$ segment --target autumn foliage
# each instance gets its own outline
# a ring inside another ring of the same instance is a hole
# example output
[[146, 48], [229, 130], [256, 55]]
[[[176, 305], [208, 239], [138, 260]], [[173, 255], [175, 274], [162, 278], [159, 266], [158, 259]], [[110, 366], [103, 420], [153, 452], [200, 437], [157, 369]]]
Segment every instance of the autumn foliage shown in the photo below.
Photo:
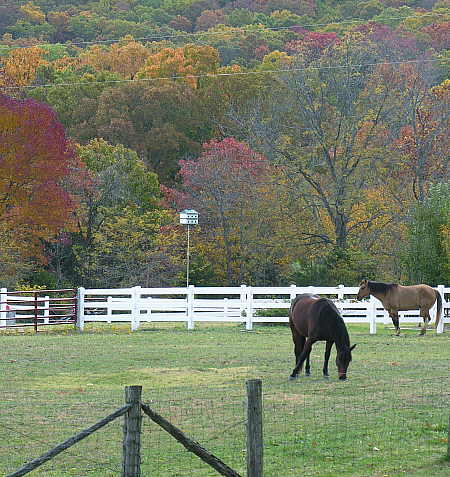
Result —
[[54, 113], [49, 107], [34, 100], [17, 100], [0, 94], [0, 218], [2, 225], [16, 235], [18, 240], [27, 240], [37, 245], [40, 239], [50, 239], [62, 229], [70, 227], [71, 215], [75, 205], [70, 195], [63, 186], [63, 182], [69, 178], [76, 164], [74, 151]]

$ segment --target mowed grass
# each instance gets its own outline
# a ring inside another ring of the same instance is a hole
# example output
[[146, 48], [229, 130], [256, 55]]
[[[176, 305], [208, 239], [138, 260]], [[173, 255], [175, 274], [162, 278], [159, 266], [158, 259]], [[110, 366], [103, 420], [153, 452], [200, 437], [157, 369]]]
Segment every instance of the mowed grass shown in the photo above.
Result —
[[[450, 476], [450, 462], [445, 458], [447, 450], [447, 428], [450, 411], [450, 335], [431, 332], [425, 337], [418, 336], [418, 329], [405, 330], [400, 337], [392, 336], [392, 330], [379, 326], [377, 335], [368, 335], [368, 326], [350, 325], [351, 342], [357, 344], [346, 382], [338, 381], [332, 352], [329, 380], [321, 377], [324, 343], [314, 345], [312, 356], [312, 377], [288, 383], [287, 378], [294, 364], [290, 332], [287, 326], [259, 326], [251, 333], [236, 325], [199, 324], [194, 331], [187, 331], [183, 324], [145, 324], [138, 332], [130, 333], [128, 325], [88, 325], [83, 335], [66, 327], [48, 329], [36, 335], [31, 332], [0, 333], [2, 356], [1, 362], [0, 473], [4, 476], [123, 405], [124, 385], [143, 385], [143, 400], [241, 474], [245, 476], [245, 383], [247, 379], [259, 378], [263, 380], [265, 477], [331, 476]], [[119, 476], [121, 472], [122, 422], [120, 418], [30, 474], [54, 477], [77, 476], [108, 477]], [[203, 477], [218, 475], [144, 416], [142, 439], [142, 476]]]

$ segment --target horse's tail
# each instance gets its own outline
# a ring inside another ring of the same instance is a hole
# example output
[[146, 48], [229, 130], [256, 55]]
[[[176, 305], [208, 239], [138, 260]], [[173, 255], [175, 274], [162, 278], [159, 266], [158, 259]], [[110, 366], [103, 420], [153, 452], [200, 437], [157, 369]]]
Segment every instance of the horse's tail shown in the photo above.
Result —
[[435, 290], [436, 299], [437, 305], [436, 318], [435, 323], [435, 327], [437, 328], [440, 321], [442, 309], [442, 297], [439, 291], [437, 290]]

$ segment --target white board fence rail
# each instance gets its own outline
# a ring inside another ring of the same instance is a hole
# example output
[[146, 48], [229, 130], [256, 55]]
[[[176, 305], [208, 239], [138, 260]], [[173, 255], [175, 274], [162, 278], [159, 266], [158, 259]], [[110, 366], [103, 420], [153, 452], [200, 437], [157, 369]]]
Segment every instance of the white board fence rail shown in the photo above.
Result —
[[[254, 287], [243, 285], [236, 287], [197, 287], [192, 284], [188, 287], [172, 288], [144, 288], [139, 286], [121, 289], [78, 289], [78, 311], [77, 326], [82, 331], [86, 322], [129, 322], [133, 331], [138, 329], [142, 322], [185, 322], [188, 330], [193, 330], [197, 322], [232, 322], [245, 324], [246, 330], [252, 330], [255, 324], [266, 323], [288, 323], [287, 316], [291, 301], [297, 295], [303, 293], [313, 293], [333, 299], [346, 323], [367, 323], [371, 335], [376, 333], [377, 323], [391, 324], [391, 320], [387, 312], [383, 309], [380, 301], [373, 297], [359, 302], [355, 298], [359, 287], [348, 287], [341, 285], [334, 287], [300, 287], [293, 285], [286, 287]], [[440, 284], [436, 288], [442, 296], [443, 308], [441, 321], [436, 331], [441, 334], [444, 330], [444, 323], [450, 323], [450, 288]], [[418, 310], [400, 312], [400, 323], [420, 323], [421, 319]], [[431, 310], [432, 322], [435, 318], [436, 305]], [[285, 316], [280, 316], [280, 309], [285, 309]]]

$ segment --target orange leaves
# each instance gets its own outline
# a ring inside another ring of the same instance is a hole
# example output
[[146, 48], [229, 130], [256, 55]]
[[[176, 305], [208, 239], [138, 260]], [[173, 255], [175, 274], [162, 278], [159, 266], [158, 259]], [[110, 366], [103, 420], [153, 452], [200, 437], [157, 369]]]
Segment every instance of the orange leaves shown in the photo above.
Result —
[[108, 49], [98, 45], [92, 46], [85, 52], [80, 55], [81, 63], [90, 65], [100, 71], [104, 70], [114, 72], [120, 74], [123, 78], [132, 79], [135, 75], [144, 65], [146, 60], [150, 55], [149, 51], [141, 43], [134, 41], [131, 36], [126, 36], [121, 42], [114, 44]]
[[19, 48], [12, 50], [7, 58], [3, 60], [3, 80], [0, 76], [0, 84], [6, 85], [11, 83], [18, 86], [26, 86], [31, 84], [35, 78], [37, 69], [42, 65], [46, 65], [49, 63], [43, 58], [45, 51], [39, 47], [33, 46], [35, 47], [23, 48]]
[[219, 65], [219, 57], [216, 49], [209, 46], [200, 46], [188, 44], [180, 48], [166, 48], [148, 58], [146, 64], [138, 73], [138, 77], [143, 78], [159, 78], [157, 77], [169, 78], [186, 77], [185, 81], [193, 88], [197, 88], [198, 80], [195, 76], [210, 73], [215, 73]]

